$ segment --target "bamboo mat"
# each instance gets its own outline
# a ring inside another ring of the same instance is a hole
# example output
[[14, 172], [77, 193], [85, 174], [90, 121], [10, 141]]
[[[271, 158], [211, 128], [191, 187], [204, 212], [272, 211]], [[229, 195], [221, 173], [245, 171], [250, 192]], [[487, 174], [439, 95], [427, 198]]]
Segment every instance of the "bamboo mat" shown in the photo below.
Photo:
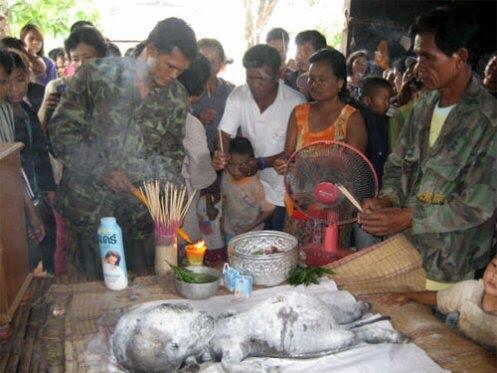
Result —
[[[54, 372], [95, 372], [110, 371], [111, 367], [107, 367], [109, 346], [107, 341], [120, 315], [131, 306], [153, 300], [178, 298], [171, 285], [171, 280], [154, 276], [135, 278], [130, 287], [120, 292], [111, 292], [106, 290], [102, 282], [95, 282], [67, 285], [52, 285], [44, 300], [50, 305], [50, 312], [43, 333], [47, 370]], [[380, 305], [374, 302], [374, 295], [371, 299], [375, 311], [391, 316], [396, 328], [411, 338], [413, 342], [426, 351], [431, 358], [442, 367], [454, 371], [495, 372], [497, 367], [494, 355], [449, 329], [431, 314], [429, 309], [421, 305], [409, 304], [403, 307]], [[228, 294], [223, 288], [218, 295]]]

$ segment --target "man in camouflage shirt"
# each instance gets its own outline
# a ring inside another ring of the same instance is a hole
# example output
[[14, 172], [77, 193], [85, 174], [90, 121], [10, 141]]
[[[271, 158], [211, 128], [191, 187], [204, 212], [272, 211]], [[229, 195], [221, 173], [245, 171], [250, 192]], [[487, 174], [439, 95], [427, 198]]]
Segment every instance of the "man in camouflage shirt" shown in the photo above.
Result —
[[56, 205], [68, 222], [70, 238], [74, 239], [74, 245], [70, 245], [69, 259], [78, 270], [92, 277], [101, 274], [101, 261], [98, 246], [97, 233], [100, 217], [115, 216], [123, 230], [126, 260], [129, 268], [133, 270], [153, 266], [153, 226], [146, 210], [130, 193], [131, 188], [145, 180], [156, 179], [168, 180], [177, 184], [182, 184], [181, 169], [185, 153], [182, 143], [187, 110], [186, 90], [174, 79], [189, 66], [197, 52], [194, 31], [183, 21], [176, 18], [169, 18], [158, 23], [147, 39], [145, 47], [137, 59], [125, 58], [107, 58], [86, 62], [71, 80], [49, 125], [54, 152], [64, 165], [64, 172], [57, 197]]
[[359, 221], [368, 232], [382, 237], [403, 231], [421, 254], [428, 279], [436, 281], [451, 282], [459, 281], [476, 270], [485, 267], [491, 258], [491, 247], [495, 219], [497, 179], [496, 165], [497, 155], [497, 102], [471, 73], [468, 44], [474, 34], [475, 26], [469, 17], [458, 9], [435, 9], [417, 19], [412, 31], [415, 36], [414, 49], [418, 56], [419, 71], [424, 85], [429, 91], [414, 106], [402, 128], [398, 142], [385, 166], [383, 184], [379, 198], [366, 201], [363, 206], [365, 211], [359, 215]]

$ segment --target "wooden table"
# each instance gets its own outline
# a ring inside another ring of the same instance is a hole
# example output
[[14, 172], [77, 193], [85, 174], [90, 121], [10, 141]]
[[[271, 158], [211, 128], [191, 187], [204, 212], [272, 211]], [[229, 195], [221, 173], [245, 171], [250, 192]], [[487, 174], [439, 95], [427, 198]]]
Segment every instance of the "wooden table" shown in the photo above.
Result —
[[[77, 298], [93, 300], [99, 296], [105, 299], [109, 295], [102, 283], [88, 282], [68, 285], [75, 279], [35, 279], [32, 284], [33, 299], [30, 304], [21, 305], [13, 321], [17, 330], [8, 344], [0, 345], [0, 371], [36, 372], [41, 371], [63, 372], [68, 365], [68, 360], [72, 360], [69, 364], [74, 363], [77, 356], [69, 356], [70, 351], [64, 339], [76, 330], [64, 330], [64, 324], [69, 322], [72, 328], [82, 328], [96, 316], [91, 313], [81, 312], [84, 317], [78, 317], [78, 324], [67, 319], [69, 308], [64, 315], [57, 315], [53, 313]], [[366, 296], [367, 300], [372, 302], [374, 311], [391, 316], [394, 326], [406, 335], [438, 364], [443, 368], [455, 372], [497, 372], [497, 362], [495, 354], [486, 350], [445, 325], [432, 315], [428, 307], [413, 303], [401, 307], [383, 305], [376, 302], [374, 296]], [[149, 285], [145, 286], [135, 286], [133, 291], [124, 291], [120, 294], [126, 297], [126, 302], [135, 295], [139, 297], [136, 301], [141, 302], [140, 296], [156, 298], [157, 294]], [[155, 276], [134, 278], [134, 284], [159, 284], [152, 287], [166, 293], [172, 289], [162, 281], [157, 281]], [[48, 293], [45, 293], [51, 284], [55, 284]], [[176, 297], [175, 293], [170, 293], [170, 297]], [[151, 290], [146, 293], [145, 288]]]

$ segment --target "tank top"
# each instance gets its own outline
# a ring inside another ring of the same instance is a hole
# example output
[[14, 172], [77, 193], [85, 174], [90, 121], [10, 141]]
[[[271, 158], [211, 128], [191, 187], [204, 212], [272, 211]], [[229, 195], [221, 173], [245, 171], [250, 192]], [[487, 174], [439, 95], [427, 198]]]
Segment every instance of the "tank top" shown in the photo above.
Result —
[[319, 132], [310, 132], [309, 125], [309, 120], [311, 104], [309, 102], [295, 107], [295, 114], [297, 129], [297, 136], [296, 151], [303, 147], [317, 141], [345, 141], [347, 134], [348, 123], [351, 115], [358, 110], [348, 104], [344, 106], [336, 120], [324, 130]]

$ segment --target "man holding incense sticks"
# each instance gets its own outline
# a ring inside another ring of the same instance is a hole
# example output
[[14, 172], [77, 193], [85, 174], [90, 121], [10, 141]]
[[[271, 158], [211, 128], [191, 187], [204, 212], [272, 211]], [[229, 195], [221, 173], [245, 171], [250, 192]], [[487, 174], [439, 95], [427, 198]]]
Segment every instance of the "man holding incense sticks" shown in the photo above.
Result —
[[115, 216], [123, 230], [126, 260], [129, 269], [136, 270], [153, 266], [153, 225], [145, 209], [130, 193], [132, 187], [146, 180], [155, 179], [167, 180], [177, 184], [182, 184], [181, 168], [185, 154], [182, 144], [187, 110], [187, 95], [185, 89], [175, 79], [189, 67], [197, 52], [196, 41], [193, 30], [181, 19], [169, 18], [158, 23], [145, 42], [145, 46], [137, 58], [107, 58], [90, 61], [83, 65], [67, 86], [60, 103], [49, 125], [50, 134], [56, 156], [63, 162], [65, 171], [58, 192], [56, 205], [67, 220], [72, 243], [69, 248], [69, 260], [77, 270], [91, 277], [101, 275], [101, 261], [98, 248], [97, 233], [100, 217]]

